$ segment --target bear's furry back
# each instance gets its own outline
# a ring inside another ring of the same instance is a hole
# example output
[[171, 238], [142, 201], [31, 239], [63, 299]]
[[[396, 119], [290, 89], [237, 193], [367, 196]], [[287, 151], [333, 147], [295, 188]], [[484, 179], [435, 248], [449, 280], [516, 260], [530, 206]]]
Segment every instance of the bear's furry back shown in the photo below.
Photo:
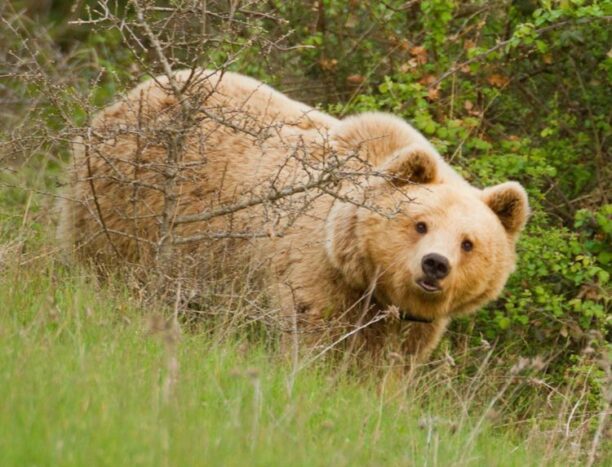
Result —
[[[210, 211], [305, 184], [314, 184], [332, 153], [345, 157], [353, 153], [368, 154], [366, 163], [376, 167], [395, 148], [417, 141], [430, 146], [425, 138], [401, 120], [386, 114], [366, 114], [341, 121], [287, 97], [254, 79], [237, 74], [199, 70], [194, 73], [187, 71], [176, 73], [175, 80], [181, 85], [190, 83], [186, 97], [194, 111], [186, 122], [180, 122], [183, 108], [171, 92], [166, 77], [159, 77], [141, 84], [119, 101], [96, 115], [87, 134], [74, 142], [70, 183], [62, 207], [58, 235], [66, 247], [75, 248], [79, 256], [101, 262], [118, 258], [140, 264], [151, 263], [162, 240], [159, 235], [159, 218], [164, 209], [168, 172], [176, 169], [165, 164], [169, 150], [179, 131], [185, 135], [181, 145], [181, 156], [174, 188], [178, 197], [174, 216], [178, 218]], [[197, 235], [215, 239], [224, 235], [243, 238], [288, 233], [287, 226], [293, 226], [293, 230], [321, 232], [332, 198], [301, 193], [274, 203], [264, 203], [202, 222], [181, 223], [174, 226], [173, 236], [183, 239]], [[180, 258], [191, 257], [203, 248], [201, 242], [185, 243], [176, 249]], [[440, 157], [440, 166], [448, 178], [466, 184]], [[362, 150], [370, 144], [373, 151]]]

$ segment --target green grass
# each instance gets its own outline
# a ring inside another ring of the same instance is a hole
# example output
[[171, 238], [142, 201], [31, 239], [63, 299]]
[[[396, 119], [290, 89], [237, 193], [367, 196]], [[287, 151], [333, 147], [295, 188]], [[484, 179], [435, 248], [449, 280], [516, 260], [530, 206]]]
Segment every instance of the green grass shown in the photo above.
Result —
[[[120, 288], [97, 285], [91, 278], [44, 261], [36, 267], [8, 268], [1, 277], [0, 298], [0, 465], [429, 465], [541, 465], [544, 453], [511, 431], [496, 429], [485, 423], [477, 429], [476, 423], [483, 410], [474, 407], [470, 418], [461, 420], [459, 408], [444, 398], [417, 399], [389, 379], [386, 384], [376, 377], [357, 378], [348, 371], [339, 375], [328, 362], [302, 370], [290, 386], [291, 365], [259, 344], [229, 337], [224, 342], [203, 333], [183, 333], [175, 346], [161, 335], [150, 333], [145, 316], [153, 310], [141, 310]], [[165, 398], [164, 387], [168, 378], [170, 361], [175, 351], [179, 365], [178, 376], [173, 390]]]

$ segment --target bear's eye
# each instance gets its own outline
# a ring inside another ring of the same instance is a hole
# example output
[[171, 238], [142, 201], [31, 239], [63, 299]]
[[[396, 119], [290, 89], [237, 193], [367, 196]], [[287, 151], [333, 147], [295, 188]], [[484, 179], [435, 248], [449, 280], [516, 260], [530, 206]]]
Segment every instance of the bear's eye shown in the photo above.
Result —
[[427, 224], [423, 222], [418, 222], [415, 227], [417, 232], [421, 234], [423, 234], [427, 233]]
[[469, 240], [464, 240], [461, 245], [462, 249], [467, 252], [471, 251], [473, 248], [473, 243]]

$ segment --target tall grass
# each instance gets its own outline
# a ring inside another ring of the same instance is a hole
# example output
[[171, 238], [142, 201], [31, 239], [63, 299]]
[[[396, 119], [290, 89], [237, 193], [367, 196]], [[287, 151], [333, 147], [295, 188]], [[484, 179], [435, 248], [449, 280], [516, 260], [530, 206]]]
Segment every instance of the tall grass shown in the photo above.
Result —
[[340, 373], [333, 361], [321, 361], [303, 370], [291, 381], [291, 364], [260, 341], [227, 332], [222, 338], [198, 331], [176, 333], [175, 324], [155, 314], [163, 310], [144, 309], [119, 283], [100, 285], [90, 274], [46, 258], [22, 268], [14, 261], [5, 262], [0, 297], [0, 465], [543, 465], [566, 465], [578, 452], [540, 444], [543, 425], [534, 419], [527, 428], [508, 423], [494, 410], [501, 391], [486, 392], [488, 374], [476, 370], [472, 378], [445, 375], [443, 366], [409, 377], [371, 371], [360, 365]]

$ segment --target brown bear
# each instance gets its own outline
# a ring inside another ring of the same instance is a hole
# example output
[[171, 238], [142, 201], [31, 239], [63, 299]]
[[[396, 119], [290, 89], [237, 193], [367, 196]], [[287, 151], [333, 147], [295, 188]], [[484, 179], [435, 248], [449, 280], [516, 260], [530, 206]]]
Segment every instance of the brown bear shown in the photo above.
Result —
[[206, 269], [212, 238], [226, 250], [261, 266], [278, 319], [312, 345], [316, 341], [328, 344], [359, 336], [356, 348], [395, 349], [424, 361], [434, 349], [452, 317], [472, 312], [498, 296], [515, 265], [515, 244], [530, 212], [525, 190], [514, 181], [481, 190], [469, 184], [447, 164], [423, 135], [399, 118], [384, 113], [366, 113], [339, 120], [296, 101], [251, 78], [233, 73], [198, 70], [178, 72], [171, 80], [162, 76], [141, 84], [121, 100], [102, 111], [93, 120], [87, 135], [74, 141], [71, 180], [62, 207], [58, 236], [83, 258], [109, 265], [119, 259], [149, 267], [155, 263], [164, 244], [171, 241], [175, 254], [186, 260], [183, 264]]

